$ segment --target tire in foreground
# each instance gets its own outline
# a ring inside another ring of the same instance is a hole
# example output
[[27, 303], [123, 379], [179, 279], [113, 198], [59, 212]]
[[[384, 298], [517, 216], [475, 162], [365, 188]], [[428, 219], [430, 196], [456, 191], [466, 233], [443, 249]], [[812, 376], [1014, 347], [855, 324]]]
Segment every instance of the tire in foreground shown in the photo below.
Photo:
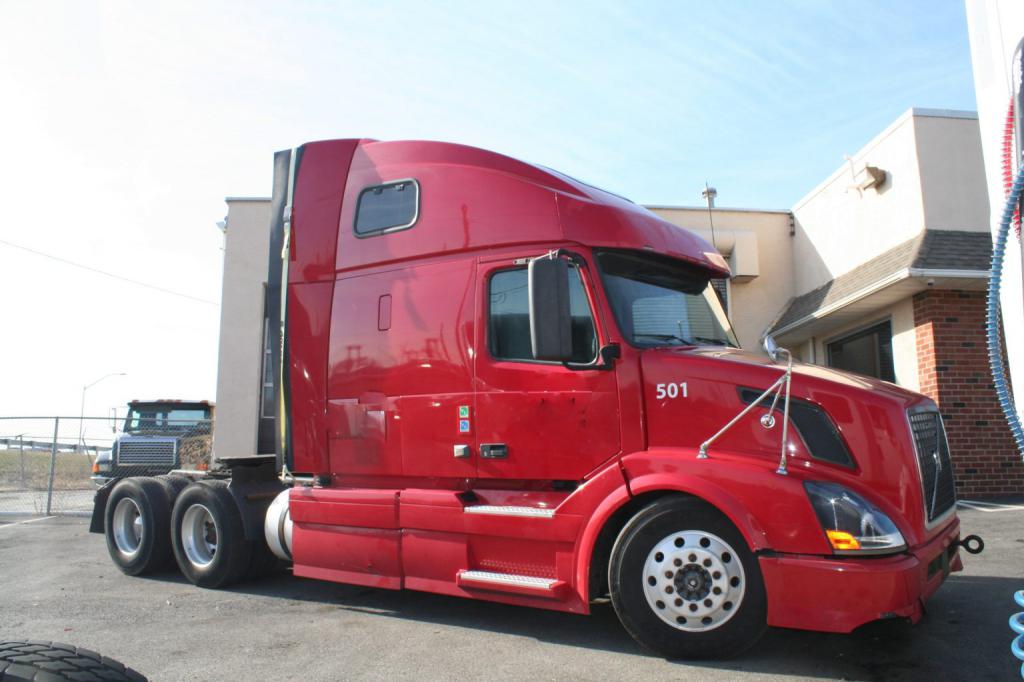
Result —
[[83, 681], [146, 682], [146, 677], [115, 660], [73, 645], [44, 641], [0, 641], [0, 682], [29, 681], [79, 680]]

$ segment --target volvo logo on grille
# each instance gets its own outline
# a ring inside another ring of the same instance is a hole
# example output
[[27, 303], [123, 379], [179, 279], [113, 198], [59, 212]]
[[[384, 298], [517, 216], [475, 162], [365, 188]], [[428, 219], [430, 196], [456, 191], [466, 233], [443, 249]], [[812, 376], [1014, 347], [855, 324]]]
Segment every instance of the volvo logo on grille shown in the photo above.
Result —
[[932, 455], [936, 468], [933, 479], [933, 488], [930, 507], [929, 508], [929, 518], [934, 518], [935, 514], [935, 509], [938, 493], [939, 473], [942, 468], [941, 461], [939, 455], [938, 450], [934, 450]]

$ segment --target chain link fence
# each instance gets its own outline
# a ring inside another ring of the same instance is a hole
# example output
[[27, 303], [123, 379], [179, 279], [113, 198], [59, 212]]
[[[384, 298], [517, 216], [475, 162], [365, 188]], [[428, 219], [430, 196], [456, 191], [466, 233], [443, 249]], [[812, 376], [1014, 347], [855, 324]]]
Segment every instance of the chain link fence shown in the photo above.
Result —
[[99, 417], [0, 417], [0, 516], [65, 515], [88, 516], [91, 512], [95, 490], [111, 478], [160, 475], [175, 469], [204, 469], [208, 466], [212, 450], [212, 420], [208, 418], [192, 418], [169, 411], [131, 412], [127, 418]]

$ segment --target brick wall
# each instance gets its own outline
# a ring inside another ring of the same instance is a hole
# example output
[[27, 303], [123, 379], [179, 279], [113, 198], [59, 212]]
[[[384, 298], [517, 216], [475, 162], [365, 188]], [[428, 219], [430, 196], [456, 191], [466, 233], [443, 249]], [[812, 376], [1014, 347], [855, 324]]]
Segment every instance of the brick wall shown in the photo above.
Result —
[[938, 403], [946, 426], [960, 498], [969, 498], [1024, 493], [1024, 468], [997, 400], [990, 373], [985, 336], [985, 292], [930, 290], [916, 294], [913, 298], [920, 391]]

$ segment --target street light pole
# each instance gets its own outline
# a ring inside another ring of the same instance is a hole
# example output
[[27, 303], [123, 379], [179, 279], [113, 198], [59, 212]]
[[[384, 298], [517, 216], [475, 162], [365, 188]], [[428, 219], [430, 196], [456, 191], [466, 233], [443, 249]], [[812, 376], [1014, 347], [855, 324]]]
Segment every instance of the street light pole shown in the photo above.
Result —
[[103, 376], [89, 384], [83, 386], [82, 392], [79, 424], [80, 426], [78, 442], [77, 447], [80, 447], [83, 452], [85, 448], [84, 437], [84, 410], [87, 390], [104, 380], [110, 377], [117, 376], [125, 376], [126, 373], [121, 372], [119, 373], [110, 373]]

